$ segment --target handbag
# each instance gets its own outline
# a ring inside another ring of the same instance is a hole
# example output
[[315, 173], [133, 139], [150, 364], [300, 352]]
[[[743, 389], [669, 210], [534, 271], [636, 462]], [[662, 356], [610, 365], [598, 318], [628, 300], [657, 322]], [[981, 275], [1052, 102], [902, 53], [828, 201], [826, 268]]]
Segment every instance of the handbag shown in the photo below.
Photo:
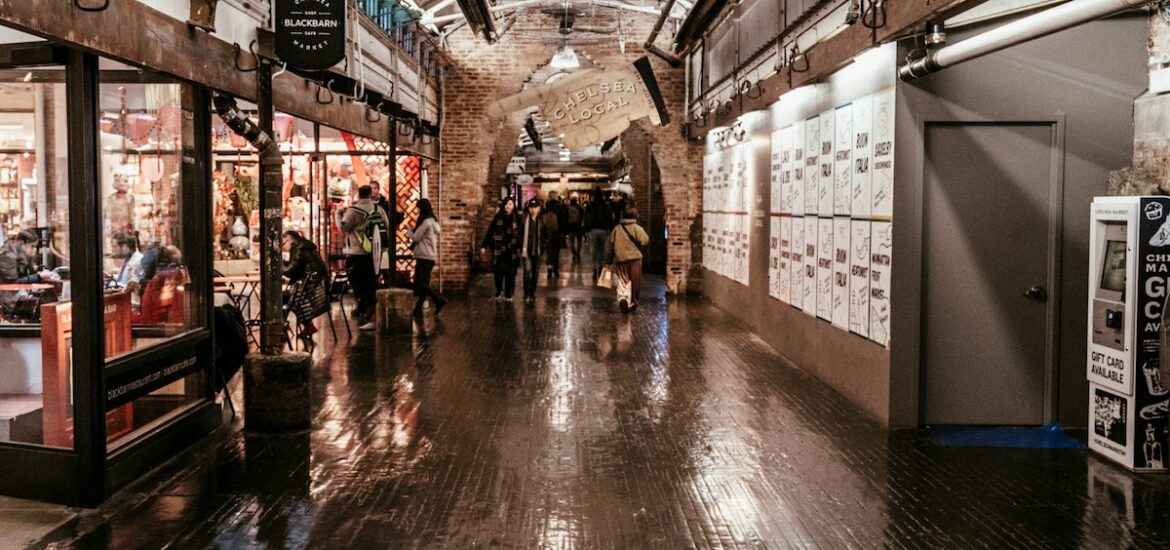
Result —
[[645, 254], [646, 252], [646, 245], [645, 245], [634, 238], [625, 225], [620, 226], [625, 233], [627, 238], [630, 242], [636, 246], [640, 253]]
[[609, 289], [613, 288], [613, 283], [614, 275], [612, 269], [608, 266], [602, 266], [597, 282], [597, 286]]

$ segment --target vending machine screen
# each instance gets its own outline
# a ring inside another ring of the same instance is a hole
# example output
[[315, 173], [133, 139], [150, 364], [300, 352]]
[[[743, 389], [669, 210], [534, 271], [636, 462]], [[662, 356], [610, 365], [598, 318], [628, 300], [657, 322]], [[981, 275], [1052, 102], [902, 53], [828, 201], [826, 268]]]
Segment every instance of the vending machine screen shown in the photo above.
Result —
[[1104, 258], [1104, 265], [1100, 285], [1102, 289], [1124, 293], [1126, 278], [1126, 242], [1118, 240], [1107, 240]]

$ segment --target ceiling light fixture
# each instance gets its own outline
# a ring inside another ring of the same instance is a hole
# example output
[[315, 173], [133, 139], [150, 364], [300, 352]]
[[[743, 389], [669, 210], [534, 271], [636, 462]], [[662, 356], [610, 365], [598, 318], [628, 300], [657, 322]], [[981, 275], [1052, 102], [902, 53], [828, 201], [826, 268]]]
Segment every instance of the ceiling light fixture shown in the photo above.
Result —
[[551, 67], [559, 69], [567, 69], [578, 68], [580, 65], [578, 58], [572, 47], [565, 42], [556, 52], [552, 57], [549, 64]]

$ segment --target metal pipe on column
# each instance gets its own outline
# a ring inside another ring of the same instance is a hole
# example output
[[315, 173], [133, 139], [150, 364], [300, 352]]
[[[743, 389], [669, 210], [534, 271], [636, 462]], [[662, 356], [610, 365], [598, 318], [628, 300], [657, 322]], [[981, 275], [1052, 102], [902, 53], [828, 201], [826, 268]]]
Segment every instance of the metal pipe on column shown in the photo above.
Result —
[[[261, 174], [261, 190], [259, 199], [261, 243], [261, 287], [260, 291], [261, 313], [261, 333], [260, 344], [261, 352], [267, 355], [276, 355], [281, 353], [286, 337], [282, 312], [282, 259], [281, 252], [282, 212], [282, 189], [283, 185], [282, 168], [283, 158], [276, 142], [270, 138], [269, 146], [259, 151]], [[263, 62], [257, 69], [257, 105], [259, 113], [260, 131], [267, 136], [274, 136], [273, 129], [274, 110], [272, 84], [272, 65]]]
[[271, 137], [273, 116], [271, 65], [262, 62], [257, 69], [257, 105], [260, 117], [260, 125], [253, 123], [237, 106], [233, 97], [217, 93], [212, 100], [217, 113], [234, 132], [242, 136], [257, 149], [261, 165], [260, 200], [261, 222], [261, 286], [260, 290], [261, 312], [261, 352], [266, 355], [279, 355], [285, 343], [284, 321], [281, 312], [281, 294], [282, 286], [281, 271], [280, 238], [282, 227], [282, 180], [281, 167], [283, 160], [278, 146]]
[[914, 60], [899, 68], [899, 77], [906, 82], [941, 70], [947, 67], [1092, 21], [1123, 11], [1148, 4], [1152, 0], [1074, 0], [1004, 25], [954, 44], [928, 53], [924, 57]]

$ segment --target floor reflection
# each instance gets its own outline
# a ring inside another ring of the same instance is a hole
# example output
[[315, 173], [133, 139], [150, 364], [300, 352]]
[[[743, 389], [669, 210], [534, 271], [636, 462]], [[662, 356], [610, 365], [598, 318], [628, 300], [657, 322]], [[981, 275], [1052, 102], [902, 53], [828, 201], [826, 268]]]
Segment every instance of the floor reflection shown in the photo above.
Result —
[[837, 394], [789, 364], [761, 339], [703, 300], [665, 299], [659, 282], [633, 316], [620, 315], [609, 292], [588, 287], [589, 266], [567, 267], [556, 291], [544, 287], [535, 304], [491, 302], [488, 281], [478, 281], [469, 299], [454, 300], [440, 320], [429, 317], [410, 335], [379, 338], [363, 332], [335, 345], [328, 337], [314, 350], [314, 429], [304, 434], [267, 438], [223, 429], [93, 513], [53, 545], [58, 548], [475, 548], [971, 548], [1170, 548], [1170, 478], [1132, 475], [1085, 452], [943, 448], [918, 432], [886, 433]]

